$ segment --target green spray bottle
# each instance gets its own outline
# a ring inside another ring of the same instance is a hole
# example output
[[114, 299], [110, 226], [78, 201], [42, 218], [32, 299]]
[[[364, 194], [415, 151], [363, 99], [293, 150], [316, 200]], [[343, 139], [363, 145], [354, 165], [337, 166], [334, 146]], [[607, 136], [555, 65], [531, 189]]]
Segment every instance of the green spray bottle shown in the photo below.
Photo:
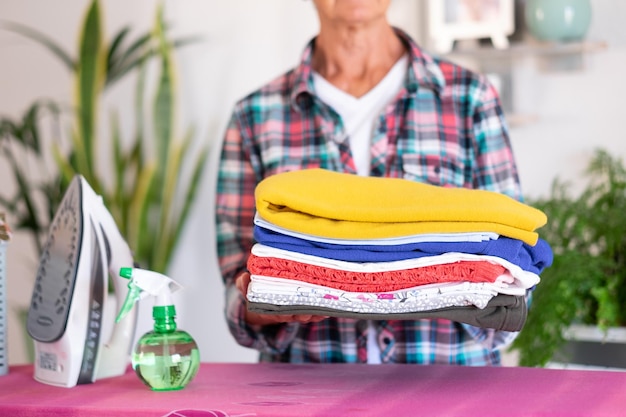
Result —
[[137, 301], [148, 296], [156, 297], [153, 309], [154, 328], [139, 339], [131, 358], [132, 366], [139, 378], [154, 391], [169, 391], [183, 389], [194, 377], [198, 370], [200, 362], [199, 350], [195, 341], [188, 333], [182, 330], [177, 330], [175, 319], [176, 313], [171, 294], [182, 287], [165, 275], [152, 271], [135, 268], [122, 268], [119, 276], [130, 279], [128, 286], [128, 294], [116, 320], [120, 321], [134, 306]]

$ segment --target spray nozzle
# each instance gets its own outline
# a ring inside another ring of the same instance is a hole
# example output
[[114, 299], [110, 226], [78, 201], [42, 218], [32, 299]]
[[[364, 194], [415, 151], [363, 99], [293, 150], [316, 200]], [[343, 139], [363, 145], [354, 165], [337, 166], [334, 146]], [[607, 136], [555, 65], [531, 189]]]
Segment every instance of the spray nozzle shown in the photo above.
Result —
[[152, 271], [135, 268], [121, 268], [119, 274], [122, 277], [130, 280], [128, 284], [129, 291], [117, 317], [115, 322], [118, 322], [132, 309], [137, 301], [148, 296], [152, 296], [156, 297], [155, 306], [171, 306], [173, 303], [170, 294], [182, 288], [179, 284], [170, 278], [162, 274]]

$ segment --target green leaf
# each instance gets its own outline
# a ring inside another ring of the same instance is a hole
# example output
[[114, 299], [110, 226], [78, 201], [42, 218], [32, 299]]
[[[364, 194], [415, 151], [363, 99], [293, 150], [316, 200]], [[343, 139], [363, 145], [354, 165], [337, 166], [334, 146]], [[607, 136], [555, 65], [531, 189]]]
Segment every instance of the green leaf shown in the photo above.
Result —
[[161, 235], [154, 252], [154, 261], [160, 268], [164, 268], [167, 264], [168, 256], [168, 244], [173, 238], [173, 233], [170, 225], [173, 220], [176, 202], [176, 190], [178, 185], [183, 156], [188, 145], [188, 141], [180, 146], [172, 146], [170, 151], [162, 189], [159, 224], [158, 229]]
[[125, 171], [129, 162], [129, 158], [125, 157], [122, 147], [121, 133], [117, 113], [111, 114], [111, 124], [112, 144], [114, 181], [112, 195], [107, 203], [122, 235], [126, 233], [128, 221], [126, 213], [124, 209], [124, 201], [126, 197], [125, 192]]
[[[26, 227], [32, 230], [37, 234], [47, 225], [40, 218], [34, 198], [32, 187], [28, 179], [29, 175], [25, 170], [26, 168], [19, 165], [15, 158], [7, 158], [18, 187], [23, 193], [21, 201], [26, 210], [22, 215], [18, 227], [21, 228]], [[35, 242], [37, 245], [38, 251], [41, 251], [41, 243], [35, 238]]]
[[[110, 62], [106, 82], [107, 86], [111, 85], [116, 81], [131, 71], [142, 65], [151, 58], [159, 55], [159, 50], [151, 47], [152, 35], [148, 33], [141, 36], [123, 52], [118, 53], [122, 56], [117, 57], [114, 62]], [[172, 41], [172, 48], [177, 48], [191, 44], [200, 40], [200, 37], [188, 37]]]
[[45, 47], [62, 61], [70, 71], [74, 72], [77, 65], [72, 57], [58, 44], [48, 36], [34, 29], [16, 22], [4, 21], [0, 21], [0, 27], [4, 27], [4, 28], [19, 34], [37, 42]]
[[103, 53], [99, 1], [93, 0], [85, 18], [80, 41], [79, 64], [77, 74], [77, 82], [78, 130], [79, 138], [83, 144], [84, 153], [78, 153], [77, 157], [81, 162], [81, 172], [89, 183], [94, 183], [96, 178], [95, 171], [95, 153], [97, 149], [96, 133], [96, 121], [99, 96], [103, 88], [106, 64], [105, 58]]
[[188, 218], [191, 207], [196, 198], [198, 188], [206, 163], [209, 153], [209, 147], [206, 147], [199, 152], [195, 163], [190, 182], [188, 184], [187, 190], [181, 212], [179, 214], [174, 236], [169, 243], [167, 265], [176, 246], [180, 240], [183, 229], [187, 218]]
[[130, 27], [128, 26], [121, 29], [114, 37], [109, 47], [106, 60], [107, 64], [107, 83], [112, 73], [114, 73], [119, 64], [118, 63], [120, 59], [119, 55], [123, 53], [119, 51], [121, 50], [124, 40], [130, 31]]
[[174, 78], [171, 60], [171, 47], [164, 35], [163, 30], [162, 7], [158, 7], [157, 18], [155, 31], [159, 46], [161, 65], [160, 77], [154, 105], [154, 131], [156, 143], [155, 144], [157, 151], [157, 161], [160, 167], [166, 167], [174, 123], [174, 87], [173, 82]]
[[52, 149], [54, 159], [56, 163], [59, 168], [63, 179], [66, 184], [69, 184], [76, 174], [77, 173], [73, 166], [67, 158], [63, 154], [59, 148], [57, 144], [53, 144]]
[[110, 69], [107, 74], [107, 84], [109, 86], [132, 70], [141, 65], [151, 56], [155, 54], [149, 49], [150, 47], [151, 36], [149, 33], [143, 35], [132, 44], [124, 52], [118, 52], [119, 57], [113, 62], [110, 63]]
[[[150, 197], [150, 193], [154, 183], [154, 177], [156, 169], [156, 164], [152, 163], [146, 165], [139, 175], [137, 189], [132, 201], [129, 233], [128, 238], [135, 249], [136, 260], [142, 264], [144, 268], [154, 269], [150, 262], [152, 250], [152, 246], [156, 241], [156, 234], [153, 226], [154, 222], [150, 221], [151, 217], [152, 201]], [[155, 269], [154, 270], [158, 272], [163, 272]]]
[[[143, 143], [145, 135], [144, 130], [144, 124], [147, 117], [144, 106], [144, 99], [146, 79], [146, 67], [144, 62], [138, 68], [137, 82], [136, 86], [134, 99], [135, 109], [135, 135], [134, 139], [137, 144], [144, 145]], [[143, 146], [139, 155], [142, 161], [146, 159], [143, 153]]]

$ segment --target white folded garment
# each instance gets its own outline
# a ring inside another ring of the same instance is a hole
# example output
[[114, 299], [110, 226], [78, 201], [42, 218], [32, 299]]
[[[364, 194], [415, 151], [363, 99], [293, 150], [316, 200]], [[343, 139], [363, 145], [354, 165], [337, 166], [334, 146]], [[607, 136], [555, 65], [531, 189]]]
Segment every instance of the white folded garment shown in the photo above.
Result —
[[290, 230], [271, 223], [265, 220], [256, 212], [254, 219], [254, 224], [264, 228], [281, 234], [311, 241], [342, 245], [394, 245], [427, 242], [479, 242], [498, 239], [499, 234], [491, 232], [470, 232], [426, 234], [420, 234], [409, 236], [395, 237], [375, 239], [350, 239], [332, 238], [312, 235]]
[[260, 257], [270, 257], [299, 262], [322, 267], [346, 271], [366, 273], [396, 271], [463, 261], [486, 261], [503, 266], [508, 272], [508, 277], [502, 279], [508, 281], [512, 277], [511, 285], [516, 288], [524, 290], [528, 289], [539, 283], [540, 278], [537, 274], [524, 270], [518, 266], [502, 258], [486, 255], [480, 255], [455, 252], [450, 252], [439, 255], [421, 257], [397, 261], [383, 262], [350, 262], [326, 258], [280, 249], [257, 243], [252, 248], [251, 253]]

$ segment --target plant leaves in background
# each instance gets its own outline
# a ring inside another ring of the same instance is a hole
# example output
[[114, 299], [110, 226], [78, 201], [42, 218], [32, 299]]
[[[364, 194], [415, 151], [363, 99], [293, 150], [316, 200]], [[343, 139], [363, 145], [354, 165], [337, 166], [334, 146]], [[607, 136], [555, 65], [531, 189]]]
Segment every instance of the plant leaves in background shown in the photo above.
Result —
[[541, 281], [533, 292], [527, 321], [523, 330], [511, 346], [520, 352], [520, 366], [544, 366], [564, 342], [563, 334], [570, 324], [582, 324], [595, 325], [604, 330], [610, 327], [626, 325], [626, 230], [626, 170], [621, 159], [614, 157], [607, 150], [597, 149], [589, 163], [586, 173], [587, 185], [577, 197], [571, 197], [569, 184], [555, 180], [549, 198], [529, 200], [529, 204], [545, 212], [548, 218], [548, 224], [539, 230], [540, 236], [550, 244], [554, 253], [554, 263], [541, 274]]
[[[15, 230], [25, 229], [30, 231], [36, 248], [40, 253], [51, 220], [62, 196], [60, 181], [58, 176], [47, 172], [46, 160], [41, 143], [40, 121], [45, 118], [50, 118], [54, 126], [59, 126], [61, 109], [56, 103], [46, 100], [38, 100], [30, 106], [20, 120], [13, 120], [8, 117], [1, 117], [0, 122], [0, 154], [9, 165], [12, 178], [9, 182], [16, 184], [16, 190], [9, 195], [4, 186], [0, 191], [0, 204], [15, 217]], [[40, 174], [33, 178], [35, 172]]]
[[[166, 37], [167, 27], [163, 19], [163, 7], [159, 5], [153, 30], [129, 42], [130, 28], [126, 26], [116, 33], [107, 47], [102, 35], [103, 22], [100, 1], [92, 0], [85, 14], [81, 27], [78, 57], [74, 59], [46, 35], [16, 23], [3, 23], [2, 27], [12, 30], [38, 42], [61, 60], [74, 74], [75, 87], [73, 120], [74, 127], [71, 131], [72, 146], [68, 154], [56, 140], [51, 146], [52, 156], [59, 171], [47, 184], [35, 185], [17, 162], [11, 166], [19, 189], [15, 196], [3, 198], [0, 202], [21, 219], [19, 226], [38, 236], [39, 249], [47, 236], [40, 236], [50, 223], [65, 188], [77, 173], [83, 175], [95, 191], [100, 194], [134, 253], [135, 260], [141, 267], [165, 273], [179, 239], [197, 190], [197, 185], [207, 159], [208, 145], [193, 154], [190, 150], [193, 128], [180, 141], [175, 136], [175, 78], [172, 52], [178, 46], [187, 45], [200, 39], [191, 37], [172, 41]], [[97, 166], [103, 161], [99, 147], [98, 107], [105, 89], [129, 74], [136, 74], [135, 129], [129, 141], [124, 138], [115, 110], [110, 118], [111, 134], [110, 147], [112, 167]], [[36, 154], [42, 151], [36, 126], [35, 110], [31, 108], [25, 117], [30, 130], [8, 119], [1, 120], [3, 146], [10, 141], [20, 143]], [[149, 59], [156, 59], [159, 63], [155, 98], [148, 113], [144, 101], [147, 65]], [[44, 221], [39, 219], [33, 200], [34, 190], [48, 194], [49, 206], [44, 212], [48, 218]], [[189, 181], [184, 178], [184, 170], [192, 172]], [[149, 137], [145, 124], [153, 127]]]

